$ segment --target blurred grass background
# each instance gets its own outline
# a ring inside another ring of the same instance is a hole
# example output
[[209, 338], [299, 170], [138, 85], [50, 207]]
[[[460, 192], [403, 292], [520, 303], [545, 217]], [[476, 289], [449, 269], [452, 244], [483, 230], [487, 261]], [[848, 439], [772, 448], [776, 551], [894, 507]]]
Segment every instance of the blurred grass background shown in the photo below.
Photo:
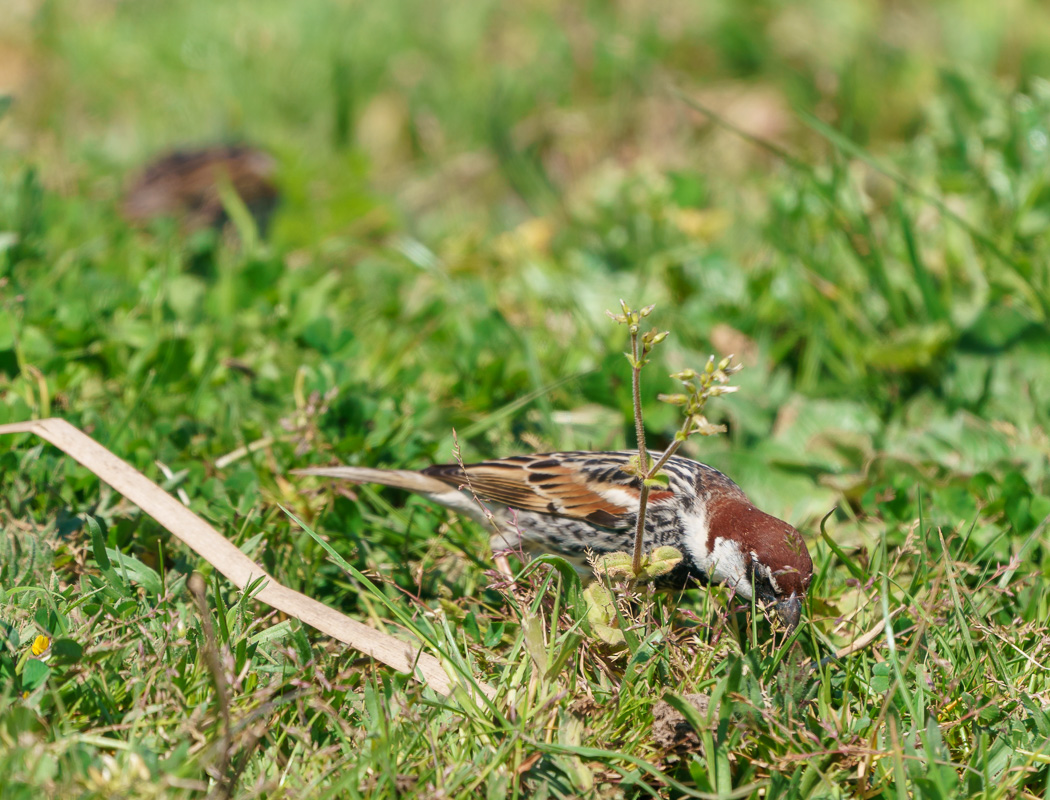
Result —
[[[668, 440], [676, 420], [655, 394], [672, 389], [666, 373], [732, 352], [745, 364], [741, 392], [712, 409], [730, 435], [689, 444], [689, 453], [729, 473], [762, 507], [805, 529], [818, 566], [803, 649], [817, 659], [902, 605], [896, 646], [821, 679], [797, 729], [770, 735], [770, 722], [724, 706], [741, 724], [691, 755], [670, 758], [639, 733], [666, 685], [694, 691], [720, 679], [743, 697], [739, 665], [758, 652], [766, 694], [791, 683], [762, 637], [720, 637], [727, 623], [706, 594], [685, 604], [710, 625], [697, 635], [713, 661], [650, 650], [637, 678], [588, 671], [536, 678], [561, 699], [519, 710], [520, 731], [451, 747], [446, 710], [404, 680], [352, 662], [308, 631], [276, 626], [216, 582], [217, 600], [244, 615], [223, 636], [247, 678], [236, 698], [246, 719], [305, 733], [299, 742], [271, 733], [246, 746], [240, 792], [386, 794], [614, 793], [678, 792], [608, 756], [551, 754], [529, 765], [553, 708], [569, 747], [612, 747], [646, 758], [701, 792], [761, 784], [765, 797], [858, 791], [1039, 796], [1047, 783], [1046, 542], [1050, 333], [1050, 185], [1050, 9], [1036, 2], [419, 3], [7, 0], [0, 32], [0, 421], [61, 414], [173, 489], [289, 584], [382, 626], [391, 623], [276, 507], [280, 501], [320, 528], [355, 567], [381, 572], [391, 601], [407, 590], [465, 625], [485, 679], [512, 686], [531, 662], [498, 595], [485, 587], [484, 533], [392, 491], [330, 501], [280, 477], [290, 467], [325, 461], [413, 467], [450, 459], [454, 427], [467, 460], [530, 450], [631, 446], [629, 381], [619, 332], [603, 315], [619, 301], [657, 303], [656, 324], [673, 332], [644, 385], [651, 446]], [[204, 792], [211, 775], [215, 700], [197, 654], [199, 626], [180, 582], [194, 564], [157, 529], [71, 462], [29, 441], [0, 443], [4, 652], [3, 773], [26, 794]], [[168, 221], [135, 230], [118, 213], [123, 190], [144, 163], [171, 148], [246, 141], [275, 155], [282, 201], [265, 240], [249, 230], [187, 233]], [[168, 573], [160, 595], [104, 587], [84, 519], [100, 523], [107, 545]], [[39, 632], [76, 645], [75, 651], [26, 676], [24, 652]], [[450, 752], [450, 773], [429, 767], [428, 727]], [[596, 696], [606, 715], [582, 718], [567, 707], [579, 695]], [[304, 663], [323, 677], [280, 703]], [[829, 529], [840, 554], [821, 541], [815, 522], [837, 504]], [[268, 445], [220, 467], [222, 455], [263, 439]], [[135, 727], [143, 708], [161, 709], [156, 731]], [[189, 676], [193, 692], [165, 670]]]

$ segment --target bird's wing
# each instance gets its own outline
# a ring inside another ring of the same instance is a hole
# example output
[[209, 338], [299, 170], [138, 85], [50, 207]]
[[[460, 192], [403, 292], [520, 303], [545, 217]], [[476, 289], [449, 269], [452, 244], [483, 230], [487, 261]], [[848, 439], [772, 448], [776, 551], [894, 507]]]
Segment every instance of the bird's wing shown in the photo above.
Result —
[[[630, 458], [630, 453], [552, 453], [528, 456], [519, 456], [467, 465], [452, 464], [429, 467], [423, 473], [475, 494], [478, 498], [505, 504], [511, 508], [583, 520], [600, 527], [619, 528], [630, 526], [636, 517], [641, 484], [638, 478], [621, 471]], [[649, 504], [661, 504], [674, 500], [673, 490], [661, 488], [650, 491]]]

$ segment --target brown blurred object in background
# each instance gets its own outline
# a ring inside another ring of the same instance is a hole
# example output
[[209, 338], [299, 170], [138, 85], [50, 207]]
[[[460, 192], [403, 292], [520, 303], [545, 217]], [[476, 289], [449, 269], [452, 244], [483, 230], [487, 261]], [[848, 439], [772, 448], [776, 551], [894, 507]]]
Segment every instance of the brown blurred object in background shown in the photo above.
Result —
[[221, 197], [221, 186], [226, 180], [243, 202], [254, 219], [260, 235], [264, 235], [280, 195], [273, 180], [276, 170], [276, 162], [268, 153], [245, 145], [227, 145], [175, 151], [150, 163], [133, 183], [124, 198], [123, 212], [132, 222], [143, 223], [159, 217], [174, 217], [188, 231], [209, 227], [222, 228], [229, 219]]

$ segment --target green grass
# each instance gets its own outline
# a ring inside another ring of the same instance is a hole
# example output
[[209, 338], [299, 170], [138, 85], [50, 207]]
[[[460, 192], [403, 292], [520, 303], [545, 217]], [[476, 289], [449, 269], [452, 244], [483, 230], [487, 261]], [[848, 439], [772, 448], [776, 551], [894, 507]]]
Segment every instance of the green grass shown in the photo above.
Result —
[[[1050, 89], [1050, 17], [1041, 5], [825, 3], [606, 5], [263, 2], [107, 4], [64, 1], [21, 4], [0, 40], [0, 81], [16, 98], [0, 119], [0, 422], [62, 415], [164, 485], [287, 584], [395, 636], [410, 627], [455, 668], [497, 688], [492, 704], [439, 696], [237, 593], [156, 524], [56, 450], [28, 437], [0, 440], [0, 781], [4, 798], [197, 796], [340, 797], [1044, 797], [1050, 784], [1050, 550], [1045, 522], [1050, 512]], [[287, 470], [326, 461], [408, 468], [451, 459], [454, 429], [466, 460], [542, 449], [632, 446], [631, 390], [622, 334], [603, 314], [620, 300], [658, 304], [653, 323], [672, 332], [642, 376], [649, 447], [666, 444], [678, 420], [655, 396], [674, 389], [667, 373], [734, 350], [745, 362], [740, 391], [709, 408], [730, 434], [688, 443], [685, 452], [728, 472], [760, 506], [803, 529], [817, 568], [805, 620], [792, 639], [728, 605], [722, 589], [636, 603], [626, 653], [608, 653], [586, 633], [580, 587], [558, 562], [539, 564], [521, 579], [518, 602], [494, 588], [484, 531], [400, 492], [362, 487], [353, 499]], [[230, 237], [131, 230], [116, 211], [123, 179], [148, 156], [169, 145], [245, 138], [276, 153], [284, 199], [269, 240], [241, 247]], [[652, 733], [653, 708], [665, 698], [691, 721], [672, 748]], [[728, 132], [694, 110], [674, 89], [768, 139], [779, 154]], [[193, 569], [205, 574], [212, 636], [186, 587]], [[887, 620], [871, 647], [835, 662], [827, 656]], [[265, 438], [273, 442], [219, 468], [219, 457]], [[693, 692], [710, 696], [709, 715], [680, 700]], [[53, 639], [43, 660], [30, 650], [40, 633]], [[299, 516], [340, 558], [282, 512]], [[215, 681], [209, 654], [217, 656], [228, 688]]]

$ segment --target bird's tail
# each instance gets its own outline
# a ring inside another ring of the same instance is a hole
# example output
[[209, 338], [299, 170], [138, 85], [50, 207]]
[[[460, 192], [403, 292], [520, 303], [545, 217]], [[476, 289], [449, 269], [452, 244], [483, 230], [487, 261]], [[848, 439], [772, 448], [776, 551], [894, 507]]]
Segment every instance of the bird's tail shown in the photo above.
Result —
[[465, 514], [483, 524], [489, 524], [492, 511], [482, 506], [478, 500], [465, 494], [447, 483], [416, 471], [406, 470], [388, 470], [365, 467], [344, 466], [342, 467], [323, 467], [299, 469], [291, 471], [297, 475], [310, 475], [348, 480], [358, 484], [375, 483], [416, 492], [459, 513]]
[[344, 466], [340, 467], [317, 467], [292, 470], [292, 474], [335, 478], [347, 480], [357, 484], [374, 483], [403, 489], [432, 496], [437, 495], [445, 495], [452, 489], [449, 485], [439, 480], [411, 470], [388, 470], [365, 467]]

